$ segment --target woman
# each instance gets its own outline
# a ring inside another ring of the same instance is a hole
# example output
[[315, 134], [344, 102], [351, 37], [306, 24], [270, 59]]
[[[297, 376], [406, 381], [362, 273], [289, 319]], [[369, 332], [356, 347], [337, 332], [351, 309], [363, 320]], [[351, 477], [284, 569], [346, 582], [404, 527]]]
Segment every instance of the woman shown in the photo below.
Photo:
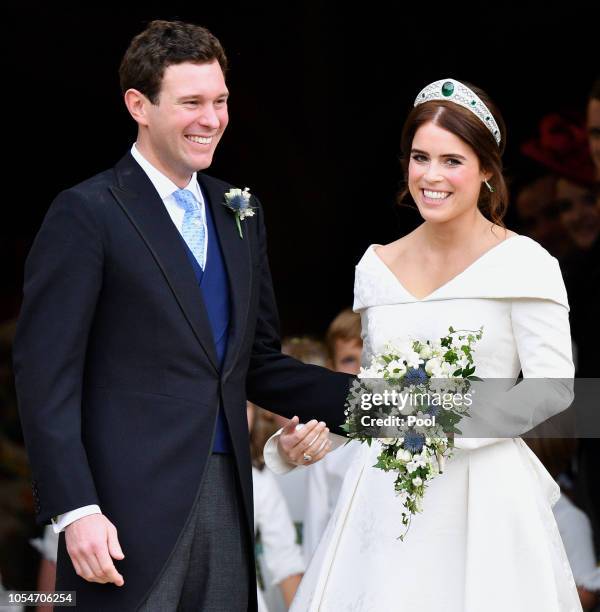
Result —
[[[401, 336], [433, 341], [446, 335], [451, 325], [456, 329], [485, 329], [475, 356], [478, 377], [510, 380], [502, 402], [518, 416], [522, 401], [532, 413], [548, 409], [548, 398], [526, 397], [516, 379], [521, 369], [525, 378], [570, 379], [573, 374], [567, 298], [558, 264], [537, 242], [505, 229], [502, 223], [508, 197], [500, 163], [506, 137], [502, 117], [484, 92], [448, 78], [431, 84], [420, 93], [403, 129], [402, 147], [407, 189], [424, 222], [413, 232], [386, 246], [370, 246], [356, 268], [354, 309], [361, 314], [364, 343], [363, 364], [369, 364], [372, 354], [384, 351], [386, 343]], [[551, 509], [558, 496], [558, 487], [520, 438], [464, 439], [443, 472], [428, 484], [421, 513], [414, 516], [405, 541], [396, 539], [402, 531], [399, 502], [393, 491], [394, 474], [373, 469], [380, 445], [363, 445], [344, 482], [339, 502], [295, 599], [293, 611], [386, 610], [429, 612], [562, 612], [581, 609], [573, 579]], [[319, 448], [325, 433], [311, 436], [312, 425], [296, 432], [286, 427], [280, 441], [280, 451], [290, 463], [312, 462], [310, 453]], [[268, 465], [283, 469], [272, 439], [265, 453]], [[568, 406], [568, 391], [558, 384], [556, 411]]]

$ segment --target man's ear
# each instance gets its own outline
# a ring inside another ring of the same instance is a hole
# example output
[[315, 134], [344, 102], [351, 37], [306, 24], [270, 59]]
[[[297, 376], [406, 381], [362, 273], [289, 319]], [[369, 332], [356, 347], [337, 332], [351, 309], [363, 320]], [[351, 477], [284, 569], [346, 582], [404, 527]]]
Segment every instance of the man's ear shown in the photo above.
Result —
[[137, 89], [129, 88], [124, 95], [124, 102], [132, 118], [141, 126], [148, 126], [148, 119], [147, 115], [148, 108], [151, 103], [147, 97]]

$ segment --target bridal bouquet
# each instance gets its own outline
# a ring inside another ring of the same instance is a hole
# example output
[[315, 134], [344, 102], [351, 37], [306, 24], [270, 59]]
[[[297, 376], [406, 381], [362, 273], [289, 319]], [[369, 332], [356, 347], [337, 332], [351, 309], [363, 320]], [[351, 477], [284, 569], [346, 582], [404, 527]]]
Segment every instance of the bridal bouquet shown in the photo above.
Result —
[[409, 528], [412, 515], [422, 511], [422, 504], [427, 482], [443, 471], [445, 460], [453, 454], [453, 434], [460, 434], [458, 424], [463, 417], [468, 417], [468, 409], [472, 402], [469, 392], [471, 381], [476, 380], [473, 355], [475, 343], [481, 339], [483, 331], [455, 330], [450, 326], [448, 335], [436, 341], [413, 340], [388, 343], [385, 352], [373, 356], [368, 368], [362, 368], [350, 391], [346, 404], [346, 422], [343, 427], [350, 438], [370, 445], [374, 437], [379, 439], [382, 448], [374, 468], [397, 472], [394, 489], [402, 504], [402, 523], [406, 529], [399, 539], [403, 540]]

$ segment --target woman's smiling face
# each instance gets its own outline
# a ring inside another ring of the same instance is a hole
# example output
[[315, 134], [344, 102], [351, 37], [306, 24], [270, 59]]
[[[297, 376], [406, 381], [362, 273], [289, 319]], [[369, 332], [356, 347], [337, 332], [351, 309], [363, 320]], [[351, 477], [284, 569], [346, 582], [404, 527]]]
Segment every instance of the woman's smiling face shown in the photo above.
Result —
[[471, 212], [476, 208], [482, 183], [488, 176], [482, 170], [477, 156], [471, 147], [454, 134], [438, 126], [431, 121], [422, 125], [415, 133], [412, 144], [408, 169], [408, 184], [411, 195], [416, 204], [421, 215], [425, 221], [436, 223], [446, 222], [456, 218], [467, 212]]

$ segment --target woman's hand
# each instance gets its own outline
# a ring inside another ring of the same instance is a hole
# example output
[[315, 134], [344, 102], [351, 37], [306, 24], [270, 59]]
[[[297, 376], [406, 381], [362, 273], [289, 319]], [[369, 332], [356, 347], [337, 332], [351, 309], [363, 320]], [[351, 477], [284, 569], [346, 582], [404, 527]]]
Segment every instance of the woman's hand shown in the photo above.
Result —
[[299, 424], [299, 419], [295, 415], [282, 430], [278, 440], [278, 452], [283, 459], [292, 465], [310, 465], [322, 459], [331, 449], [331, 442], [328, 438], [329, 430], [324, 422], [312, 420], [306, 424]]

